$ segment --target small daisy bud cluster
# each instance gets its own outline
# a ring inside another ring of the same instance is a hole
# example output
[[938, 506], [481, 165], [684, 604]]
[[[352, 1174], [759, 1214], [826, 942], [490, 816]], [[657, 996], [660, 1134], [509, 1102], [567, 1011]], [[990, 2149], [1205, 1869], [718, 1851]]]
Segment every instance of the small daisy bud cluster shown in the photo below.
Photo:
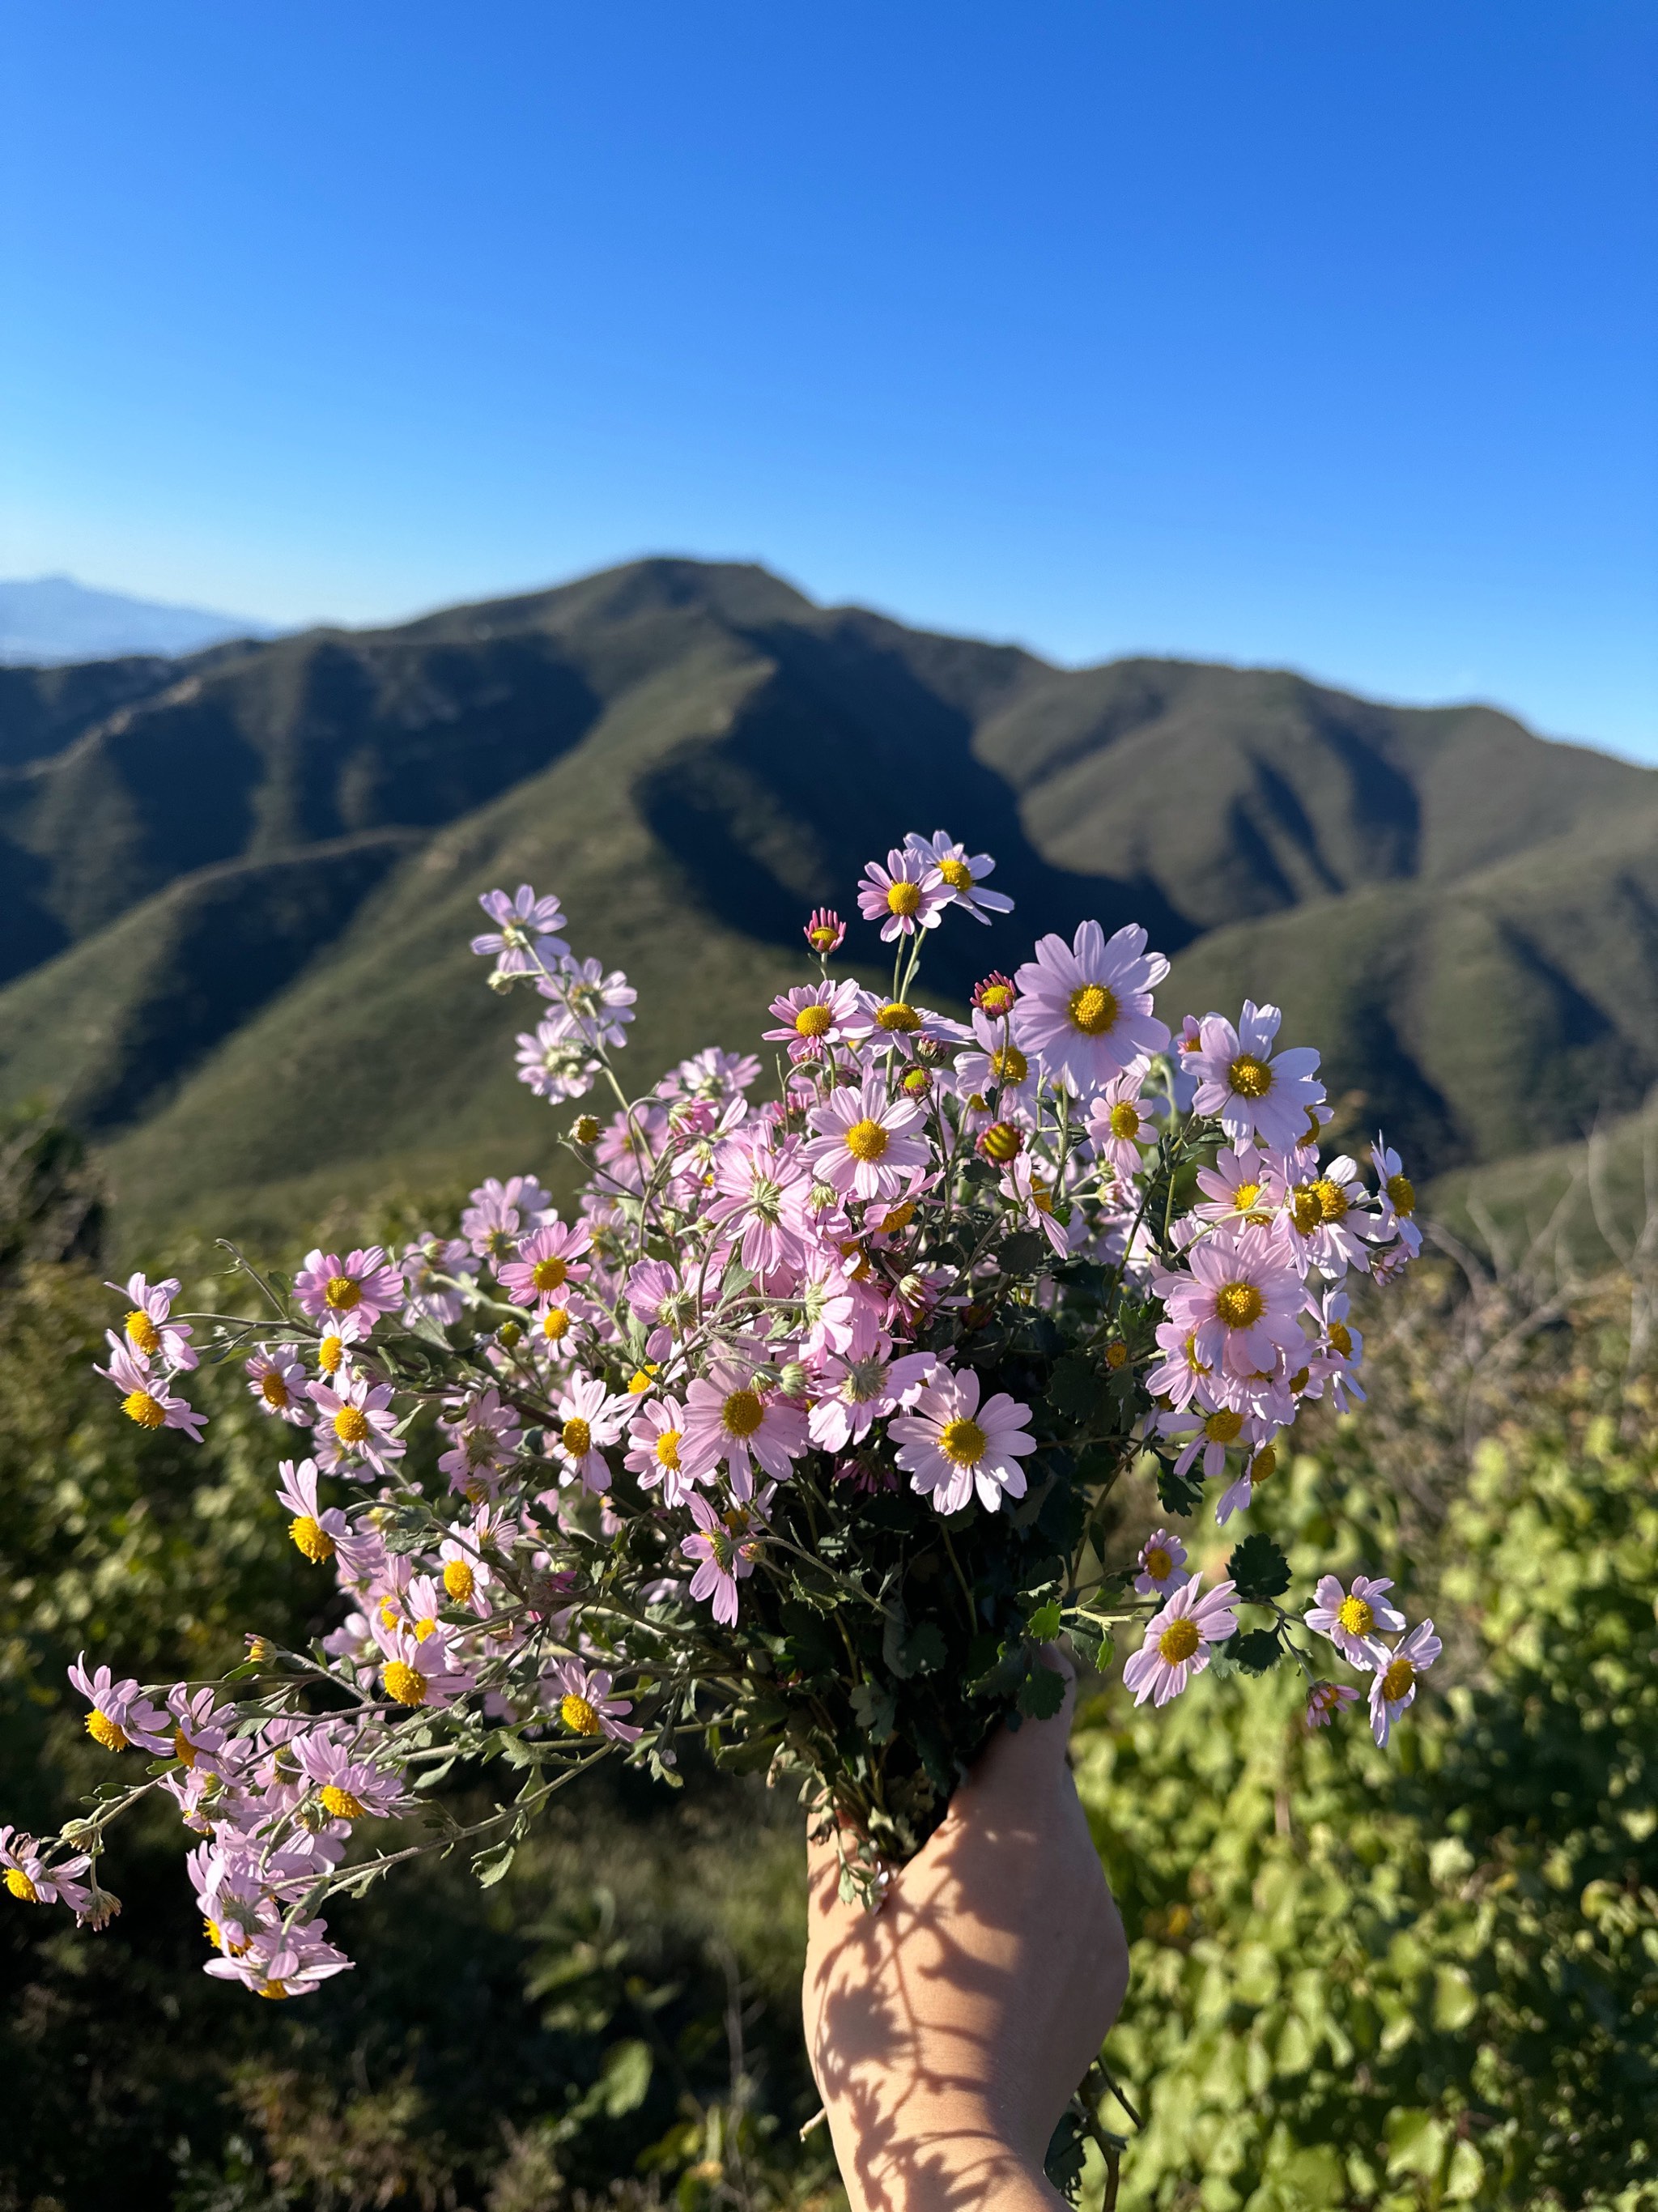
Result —
[[[195, 1332], [242, 1361], [252, 1403], [286, 1444], [272, 1486], [289, 1539], [333, 1597], [327, 1632], [301, 1653], [256, 1636], [232, 1679], [148, 1686], [76, 1664], [89, 1734], [113, 1757], [138, 1748], [180, 1809], [214, 1972], [270, 1997], [297, 1996], [347, 1966], [321, 1908], [394, 1854], [372, 1841], [428, 1773], [514, 1774], [512, 1797], [461, 1832], [491, 1880], [525, 1820], [578, 1767], [610, 1755], [671, 1778], [686, 1735], [750, 1766], [799, 1777], [841, 1832], [849, 1882], [874, 1895], [881, 1865], [917, 1850], [1000, 1716], [1053, 1711], [1059, 1681], [1041, 1654], [1064, 1631], [1096, 1652], [1114, 1626], [1140, 1634], [1124, 1679], [1137, 1698], [1168, 1703], [1234, 1642], [1255, 1672], [1284, 1658], [1309, 1674], [1309, 1724], [1328, 1725], [1360, 1692], [1315, 1677], [1303, 1632], [1324, 1638], [1370, 1685], [1372, 1722], [1382, 1741], [1439, 1650], [1430, 1621], [1407, 1631], [1384, 1579], [1322, 1580], [1303, 1622], [1279, 1606], [1288, 1565], [1260, 1534], [1206, 1590], [1178, 1534], [1154, 1530], [1130, 1574], [1101, 1572], [1113, 1485], [1150, 1454], [1167, 1511], [1229, 1520], [1270, 1480], [1300, 1406], [1357, 1403], [1362, 1344], [1343, 1285], [1354, 1272], [1387, 1281], [1419, 1247], [1411, 1183], [1381, 1138], [1364, 1161], [1321, 1148], [1330, 1112], [1311, 1049], [1281, 1047], [1271, 1006], [1167, 1025], [1153, 1007], [1169, 965], [1135, 927], [1042, 937], [1028, 961], [985, 976], [962, 1021], [918, 995], [923, 947], [953, 917], [984, 926], [1010, 912], [991, 862], [940, 832], [912, 835], [865, 871], [857, 908], [895, 964], [882, 992], [832, 969], [847, 927], [820, 908], [804, 929], [817, 974], [773, 999], [761, 1057], [710, 1047], [630, 1096], [619, 1073], [636, 997], [623, 975], [570, 953], [561, 902], [527, 886], [484, 896], [489, 983], [546, 1009], [518, 1041], [520, 1079], [556, 1107], [606, 1085], [618, 1104], [560, 1124], [574, 1198], [562, 1203], [531, 1173], [480, 1183], [456, 1221], [388, 1249], [311, 1250], [291, 1281], [255, 1279], [264, 1316], [171, 1316], [179, 1285], [132, 1277], [106, 1373], [142, 1425], [201, 1429], [176, 1385], [196, 1365]], [[148, 1782], [57, 1839], [0, 1830], [0, 1864], [13, 1897], [107, 1917], [94, 1870], [112, 1824]]]

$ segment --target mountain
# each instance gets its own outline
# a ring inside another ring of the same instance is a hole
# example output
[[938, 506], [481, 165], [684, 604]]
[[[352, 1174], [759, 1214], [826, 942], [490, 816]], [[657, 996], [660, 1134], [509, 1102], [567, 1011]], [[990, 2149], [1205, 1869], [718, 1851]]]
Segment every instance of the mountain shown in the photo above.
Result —
[[1175, 961], [1165, 1012], [1276, 998], [1365, 1124], [1382, 1119], [1429, 1174], [1575, 1139], [1596, 1115], [1631, 1111], [1658, 1078], [1658, 773], [1542, 739], [1489, 708], [1384, 708], [1284, 673], [1139, 659], [1064, 672], [1016, 648], [916, 632], [859, 609], [823, 609], [760, 568], [659, 559], [379, 632], [314, 631], [167, 661], [0, 675], [0, 1099], [46, 1092], [99, 1139], [130, 1220], [282, 1218], [395, 1174], [417, 1185], [547, 1160], [556, 1120], [511, 1078], [511, 1039], [530, 1009], [494, 999], [467, 950], [479, 890], [528, 879], [563, 896], [575, 948], [626, 968], [641, 992], [630, 1056], [643, 1076], [701, 1043], [750, 1041], [774, 988], [807, 972], [799, 923], [819, 901], [853, 918], [847, 949], [880, 971], [875, 932], [854, 920], [857, 874], [907, 830], [938, 824], [994, 854], [1018, 914], [993, 932], [953, 915], [928, 946], [926, 994], [963, 999], [978, 972], [1013, 963], [1040, 931], [1139, 919]]
[[236, 616], [142, 599], [88, 586], [64, 574], [27, 580], [0, 580], [0, 662], [44, 664], [100, 659], [115, 655], [183, 655], [230, 638], [266, 637], [273, 634], [270, 626]]

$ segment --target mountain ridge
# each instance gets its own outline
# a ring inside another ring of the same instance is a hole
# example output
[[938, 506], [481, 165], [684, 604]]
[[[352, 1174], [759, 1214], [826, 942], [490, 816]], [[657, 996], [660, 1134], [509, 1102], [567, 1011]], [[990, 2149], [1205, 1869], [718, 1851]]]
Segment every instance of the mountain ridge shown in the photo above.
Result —
[[[634, 1054], [643, 1075], [701, 1042], [751, 1041], [773, 986], [805, 962], [799, 923], [822, 900], [854, 917], [857, 873], [907, 830], [939, 823], [993, 853], [1020, 911], [993, 933], [955, 918], [928, 947], [926, 993], [960, 1000], [985, 966], [1012, 966], [1033, 933], [1137, 919], [1175, 962], [1164, 1012], [1272, 996], [1297, 1034], [1326, 1047], [1332, 1078], [1442, 1170], [1572, 1139], [1598, 1110], [1627, 1111], [1658, 1073], [1658, 773], [1535, 737], [1491, 708], [1392, 708], [1285, 672], [1139, 658], [1068, 672], [1017, 647], [916, 631], [859, 608], [823, 608], [756, 565], [661, 559], [374, 631], [315, 630], [166, 663], [4, 673], [0, 684], [0, 1099], [46, 1091], [98, 1136], [126, 1205], [155, 1219], [309, 1175], [357, 1186], [386, 1157], [510, 1158], [551, 1146], [551, 1117], [510, 1079], [511, 1014], [487, 994], [465, 948], [477, 890], [528, 877], [565, 897], [578, 948], [629, 968], [641, 993]], [[854, 920], [849, 943], [876, 974], [882, 951]]]

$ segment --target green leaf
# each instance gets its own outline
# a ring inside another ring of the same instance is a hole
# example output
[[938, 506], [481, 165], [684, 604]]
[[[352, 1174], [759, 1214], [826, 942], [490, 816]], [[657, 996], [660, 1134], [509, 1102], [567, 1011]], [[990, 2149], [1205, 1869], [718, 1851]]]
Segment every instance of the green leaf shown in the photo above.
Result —
[[1057, 1601], [1050, 1601], [1037, 1609], [1027, 1620], [1027, 1633], [1038, 1644], [1049, 1642], [1059, 1634], [1061, 1624], [1061, 1607]]
[[1281, 1595], [1290, 1585], [1291, 1577], [1288, 1561], [1278, 1546], [1264, 1533], [1257, 1532], [1248, 1535], [1230, 1557], [1227, 1572], [1235, 1583], [1238, 1598], [1245, 1602], [1265, 1603]]
[[1031, 1668], [1020, 1686], [1017, 1709], [1023, 1717], [1034, 1719], [1049, 1719], [1058, 1713], [1064, 1700], [1067, 1686], [1064, 1675], [1044, 1662], [1039, 1662]]
[[1276, 1630], [1263, 1629], [1249, 1632], [1235, 1638], [1226, 1648], [1229, 1655], [1245, 1673], [1259, 1675], [1268, 1672], [1276, 1665], [1280, 1656], [1280, 1647]]
[[480, 1887], [488, 1888], [499, 1883], [510, 1869], [516, 1854], [516, 1844], [513, 1842], [491, 1852], [481, 1854], [473, 1860], [473, 1869]]
[[896, 1729], [896, 1705], [893, 1693], [887, 1686], [874, 1680], [867, 1680], [854, 1686], [850, 1700], [855, 1717], [876, 1746], [890, 1741]]
[[1038, 1267], [1051, 1250], [1045, 1236], [1035, 1231], [1021, 1231], [1006, 1238], [999, 1248], [998, 1258], [1003, 1270], [1011, 1275], [1028, 1273]]
[[1160, 1504], [1165, 1511], [1188, 1516], [1195, 1511], [1203, 1497], [1203, 1481], [1189, 1474], [1175, 1474], [1171, 1466], [1158, 1465], [1157, 1484]]
[[1062, 1416], [1080, 1425], [1090, 1422], [1099, 1410], [1104, 1376], [1087, 1359], [1073, 1355], [1060, 1360], [1052, 1371], [1047, 1394], [1048, 1403]]
[[610, 2118], [619, 2118], [637, 2109], [649, 2092], [653, 2059], [649, 2045], [642, 2040], [630, 2039], [612, 2046], [605, 2054], [600, 2076], [601, 2100], [603, 2109]]

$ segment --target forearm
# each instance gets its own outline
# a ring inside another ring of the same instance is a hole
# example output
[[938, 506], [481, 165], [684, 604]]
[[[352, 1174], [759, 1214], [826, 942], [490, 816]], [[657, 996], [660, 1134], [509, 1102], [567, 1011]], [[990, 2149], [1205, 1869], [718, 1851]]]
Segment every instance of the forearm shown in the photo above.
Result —
[[852, 2212], [1065, 2212], [1064, 2201], [1043, 2175], [1041, 2159], [1017, 2148], [993, 2118], [981, 2114], [892, 2115], [843, 2111], [830, 2113], [831, 2133]]

